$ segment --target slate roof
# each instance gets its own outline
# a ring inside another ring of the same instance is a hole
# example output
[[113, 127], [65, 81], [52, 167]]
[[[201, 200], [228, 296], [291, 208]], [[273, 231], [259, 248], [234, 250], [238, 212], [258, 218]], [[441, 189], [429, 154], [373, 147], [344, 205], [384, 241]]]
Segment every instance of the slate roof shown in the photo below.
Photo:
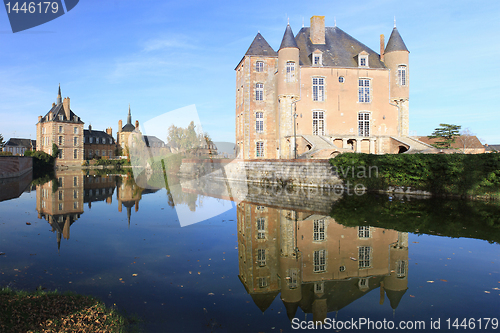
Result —
[[283, 49], [284, 48], [298, 48], [298, 46], [295, 39], [291, 28], [290, 25], [287, 25], [279, 50]]
[[51, 121], [56, 121], [61, 122], [60, 118], [59, 120], [59, 115], [63, 115], [62, 121], [65, 122], [70, 122], [82, 124], [85, 123], [81, 121], [80, 117], [78, 117], [70, 108], [70, 119], [67, 119], [64, 110], [62, 102], [61, 104], [57, 104], [53, 106], [47, 114], [42, 118], [41, 122], [45, 122], [50, 120], [48, 120], [48, 116], [52, 111], [53, 116]]
[[143, 137], [144, 141], [146, 144], [146, 146], [151, 148], [151, 147], [155, 148], [166, 147], [165, 143], [160, 139], [155, 136], [150, 136], [144, 135]]
[[300, 65], [304, 65], [308, 66], [312, 65], [311, 54], [316, 50], [322, 51], [322, 60], [323, 66], [342, 67], [358, 67], [357, 57], [363, 50], [369, 54], [368, 61], [369, 68], [386, 68], [383, 62], [381, 62], [378, 54], [367, 46], [357, 40], [337, 27], [325, 27], [325, 44], [312, 44], [310, 37], [310, 27], [303, 27], [296, 36], [295, 39], [299, 48], [299, 53]]
[[30, 147], [36, 148], [36, 140], [27, 139], [19, 138], [11, 138], [6, 142], [5, 146], [22, 147], [23, 147], [32, 148]]
[[[84, 130], [84, 143], [86, 144], [90, 143], [89, 142], [88, 138], [92, 137], [95, 138], [104, 138], [106, 142], [101, 144], [109, 144], [108, 141], [109, 143], [108, 139], [111, 138], [112, 142], [113, 145], [115, 142], [114, 138], [108, 134], [104, 131], [94, 130], [88, 131], [90, 130]], [[102, 143], [94, 142], [92, 143], [95, 144], [100, 144]]]
[[396, 27], [394, 27], [386, 47], [384, 53], [387, 53], [395, 51], [405, 51], [409, 52], [405, 44]]
[[260, 33], [258, 33], [245, 54], [247, 56], [270, 56], [277, 57], [277, 52], [273, 50], [273, 49], [264, 38]]
[[485, 144], [484, 146], [486, 151], [495, 152], [499, 152], [500, 150], [500, 145], [491, 145]]

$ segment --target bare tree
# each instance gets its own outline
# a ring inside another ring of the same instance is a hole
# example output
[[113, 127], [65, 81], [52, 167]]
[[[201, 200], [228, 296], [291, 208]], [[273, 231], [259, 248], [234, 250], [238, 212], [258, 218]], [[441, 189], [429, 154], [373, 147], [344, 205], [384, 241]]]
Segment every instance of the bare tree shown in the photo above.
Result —
[[474, 148], [475, 136], [475, 134], [471, 132], [469, 128], [465, 128], [460, 132], [460, 136], [457, 137], [457, 141], [460, 145], [460, 151], [465, 154], [469, 150], [473, 148]]

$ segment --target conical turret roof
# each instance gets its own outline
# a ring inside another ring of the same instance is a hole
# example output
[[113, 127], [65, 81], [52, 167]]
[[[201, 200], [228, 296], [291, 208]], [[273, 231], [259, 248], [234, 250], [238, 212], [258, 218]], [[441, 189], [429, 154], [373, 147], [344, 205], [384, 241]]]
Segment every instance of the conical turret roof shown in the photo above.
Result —
[[277, 56], [277, 54], [268, 43], [260, 33], [258, 33], [245, 54], [247, 56]]
[[287, 25], [282, 41], [280, 48], [280, 50], [283, 48], [298, 48], [296, 41], [291, 28], [290, 25]]
[[405, 44], [396, 27], [394, 27], [386, 47], [384, 53], [387, 53], [395, 51], [404, 51], [409, 52]]

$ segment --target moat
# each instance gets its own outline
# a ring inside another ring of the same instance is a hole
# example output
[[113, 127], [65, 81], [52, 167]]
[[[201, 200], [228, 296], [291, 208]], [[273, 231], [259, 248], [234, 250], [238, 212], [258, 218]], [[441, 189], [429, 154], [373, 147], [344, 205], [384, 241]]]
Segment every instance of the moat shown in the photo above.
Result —
[[[39, 287], [92, 295], [102, 299], [105, 303], [141, 320], [139, 326], [145, 332], [183, 331], [188, 332], [293, 332], [293, 323], [325, 319], [350, 322], [364, 318], [373, 322], [392, 321], [396, 324], [422, 322], [421, 331], [429, 331], [431, 323], [439, 320], [442, 331], [456, 319], [473, 319], [477, 329], [481, 323], [484, 332], [498, 329], [500, 301], [500, 205], [489, 203], [370, 195], [343, 197], [316, 192], [309, 196], [299, 191], [282, 191], [277, 188], [245, 188], [246, 197], [235, 200], [237, 190], [232, 188], [231, 196], [217, 195], [212, 196], [182, 181], [169, 187], [143, 188], [128, 174], [98, 176], [78, 171], [56, 172], [56, 179], [39, 185], [31, 185], [21, 194], [6, 195], [7, 185], [2, 185], [4, 201], [0, 202], [0, 286], [31, 290]], [[486, 318], [491, 318], [485, 331]]]

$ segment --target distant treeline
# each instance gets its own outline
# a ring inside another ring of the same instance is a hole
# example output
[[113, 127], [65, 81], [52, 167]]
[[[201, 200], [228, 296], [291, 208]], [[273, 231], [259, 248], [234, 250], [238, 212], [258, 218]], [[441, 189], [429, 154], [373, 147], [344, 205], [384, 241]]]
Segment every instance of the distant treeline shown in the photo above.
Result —
[[344, 153], [329, 161], [337, 170], [339, 177], [353, 185], [362, 184], [369, 190], [385, 190], [392, 186], [401, 186], [428, 191], [436, 195], [478, 196], [485, 195], [498, 198], [500, 187], [500, 154], [392, 154], [383, 155], [352, 153]]

